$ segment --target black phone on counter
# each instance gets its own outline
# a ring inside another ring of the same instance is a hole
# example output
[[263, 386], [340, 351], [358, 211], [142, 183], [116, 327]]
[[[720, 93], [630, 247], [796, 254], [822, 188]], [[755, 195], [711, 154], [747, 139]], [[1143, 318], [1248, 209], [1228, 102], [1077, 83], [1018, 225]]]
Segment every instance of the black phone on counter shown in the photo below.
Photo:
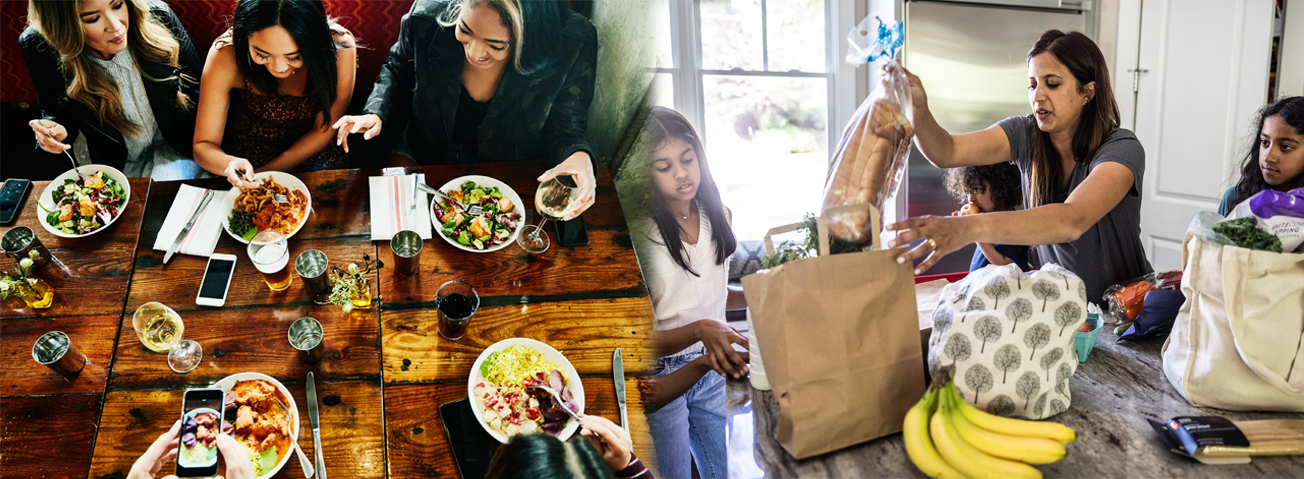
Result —
[[5, 181], [2, 188], [0, 188], [0, 224], [6, 224], [12, 222], [17, 216], [20, 210], [20, 206], [30, 186], [30, 181], [25, 179], [10, 179]]
[[456, 463], [460, 476], [465, 479], [483, 479], [487, 474], [489, 465], [500, 443], [487, 433], [471, 409], [471, 402], [465, 398], [445, 403], [439, 407], [440, 418], [454, 453]]
[[176, 476], [181, 477], [210, 477], [218, 474], [218, 451], [216, 441], [223, 419], [224, 409], [224, 392], [220, 389], [214, 388], [188, 389], [184, 395], [182, 413], [182, 424], [178, 442], [178, 455], [176, 461]]
[[582, 215], [567, 221], [553, 221], [556, 235], [559, 245], [569, 247], [584, 246], [589, 243], [589, 239], [586, 227]]

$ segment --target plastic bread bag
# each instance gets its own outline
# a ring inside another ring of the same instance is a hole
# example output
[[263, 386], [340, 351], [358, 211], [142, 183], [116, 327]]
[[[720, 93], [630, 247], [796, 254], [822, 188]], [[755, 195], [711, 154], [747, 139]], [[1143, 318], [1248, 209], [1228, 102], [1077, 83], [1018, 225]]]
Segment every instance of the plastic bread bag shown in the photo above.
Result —
[[[852, 51], [845, 59], [850, 63], [878, 62], [883, 65], [883, 83], [860, 104], [843, 133], [832, 159], [827, 179], [821, 212], [833, 207], [854, 204], [870, 204], [881, 211], [885, 203], [897, 192], [904, 173], [905, 160], [913, 134], [912, 119], [912, 103], [909, 83], [902, 69], [894, 63], [895, 54], [903, 43], [903, 26], [901, 22], [886, 23], [879, 21], [876, 29], [871, 28], [873, 19], [866, 18], [848, 36]], [[828, 224], [831, 237], [859, 246], [867, 245], [879, 231], [872, 231], [868, 211], [828, 215]]]
[[1304, 242], [1304, 188], [1299, 188], [1286, 192], [1280, 192], [1272, 190], [1264, 190], [1237, 205], [1226, 218], [1229, 220], [1250, 217], [1256, 218], [1259, 228], [1277, 237], [1281, 242], [1282, 251], [1287, 252], [1296, 251]]

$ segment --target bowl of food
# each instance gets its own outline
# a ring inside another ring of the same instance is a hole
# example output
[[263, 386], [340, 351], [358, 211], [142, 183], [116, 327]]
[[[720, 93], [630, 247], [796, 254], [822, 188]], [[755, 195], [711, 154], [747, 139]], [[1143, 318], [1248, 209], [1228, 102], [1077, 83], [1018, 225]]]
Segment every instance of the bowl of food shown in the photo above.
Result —
[[474, 175], [453, 179], [438, 189], [459, 202], [468, 209], [478, 206], [483, 210], [480, 215], [472, 215], [467, 211], [445, 198], [436, 196], [431, 203], [431, 220], [436, 233], [454, 247], [470, 252], [485, 253], [499, 250], [514, 242], [524, 224], [524, 211], [521, 200], [515, 191], [503, 182], [490, 177]]
[[[77, 171], [69, 170], [52, 180], [39, 197], [38, 206], [43, 216], [41, 223], [46, 230], [59, 237], [70, 238], [89, 236], [105, 229], [118, 219], [127, 206], [130, 195], [130, 185], [125, 175], [115, 168], [104, 165], [88, 165], [78, 167]], [[79, 177], [78, 171], [87, 178]]]
[[[255, 179], [260, 180], [263, 186], [243, 190], [234, 186], [223, 200], [219, 211], [230, 211], [221, 225], [229, 235], [239, 241], [247, 244], [251, 238], [259, 232], [271, 229], [279, 232], [288, 239], [300, 230], [306, 222], [311, 212], [311, 196], [305, 184], [295, 176], [282, 172], [270, 171], [255, 174]], [[274, 195], [283, 195], [287, 201], [283, 203], [275, 201]]]
[[210, 467], [218, 461], [218, 451], [216, 443], [219, 425], [219, 412], [211, 408], [197, 408], [186, 413], [182, 419], [182, 428], [180, 432], [180, 447], [178, 452], [177, 461], [180, 466], [191, 468], [203, 468]]
[[225, 421], [230, 424], [230, 436], [249, 449], [255, 477], [269, 477], [277, 473], [290, 460], [292, 450], [298, 438], [300, 421], [297, 405], [289, 392], [281, 382], [264, 374], [248, 372], [227, 376], [212, 386], [225, 392]]
[[546, 390], [528, 387], [534, 385], [546, 386], [556, 391], [574, 412], [584, 413], [584, 392], [577, 371], [561, 353], [544, 343], [527, 338], [513, 338], [498, 342], [485, 349], [474, 362], [468, 383], [468, 393], [475, 416], [488, 433], [503, 444], [517, 434], [542, 432], [552, 435], [565, 442], [580, 426]]

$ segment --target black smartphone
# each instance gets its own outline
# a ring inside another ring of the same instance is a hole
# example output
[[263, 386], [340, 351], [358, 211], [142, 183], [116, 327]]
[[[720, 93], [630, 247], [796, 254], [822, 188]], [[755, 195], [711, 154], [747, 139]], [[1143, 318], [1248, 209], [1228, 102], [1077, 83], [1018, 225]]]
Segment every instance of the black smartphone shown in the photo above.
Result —
[[3, 186], [0, 190], [0, 224], [6, 224], [11, 222], [17, 217], [20, 206], [30, 186], [30, 181], [25, 179], [10, 179], [5, 181]]
[[486, 432], [472, 411], [470, 400], [465, 398], [445, 403], [439, 407], [440, 418], [453, 450], [459, 474], [463, 479], [481, 479], [486, 476], [490, 462], [500, 443]]
[[576, 246], [585, 246], [590, 242], [582, 215], [571, 220], [565, 221], [554, 221], [553, 223], [558, 241], [561, 246], [575, 247]]
[[175, 472], [178, 477], [211, 477], [218, 473], [218, 452], [216, 441], [223, 419], [224, 401], [224, 392], [220, 389], [214, 388], [188, 389], [184, 394], [181, 426]]

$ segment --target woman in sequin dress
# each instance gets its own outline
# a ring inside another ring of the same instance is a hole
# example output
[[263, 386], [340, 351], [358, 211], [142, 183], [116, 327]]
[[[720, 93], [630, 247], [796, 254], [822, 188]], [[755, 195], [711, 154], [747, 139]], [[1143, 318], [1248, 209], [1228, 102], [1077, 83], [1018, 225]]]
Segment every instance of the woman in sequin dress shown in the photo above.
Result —
[[328, 18], [320, 0], [289, 0], [282, 2], [238, 1], [230, 34], [219, 38], [210, 49], [202, 80], [194, 147], [197, 162], [209, 172], [226, 177], [232, 184], [246, 189], [255, 185], [240, 176], [252, 178], [255, 170], [306, 171], [349, 167], [347, 154], [333, 143], [334, 130], [329, 126], [344, 113], [351, 99], [356, 72], [356, 54], [353, 36]]

